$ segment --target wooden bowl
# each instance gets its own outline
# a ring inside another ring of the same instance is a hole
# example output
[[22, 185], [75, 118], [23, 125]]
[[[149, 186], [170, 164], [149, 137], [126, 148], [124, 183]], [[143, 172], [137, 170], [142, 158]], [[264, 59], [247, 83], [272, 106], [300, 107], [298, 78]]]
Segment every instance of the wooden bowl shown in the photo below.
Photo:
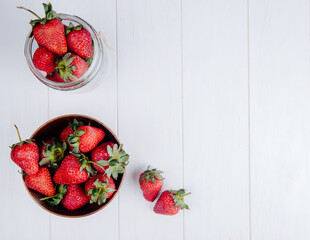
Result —
[[[105, 131], [105, 137], [102, 142], [112, 141], [120, 145], [120, 143], [117, 137], [106, 125], [99, 121], [91, 117], [82, 115], [66, 115], [54, 118], [45, 123], [41, 126], [34, 132], [30, 138], [35, 140], [39, 147], [41, 148], [42, 140], [47, 140], [53, 137], [59, 138], [61, 131], [71, 122], [75, 119], [82, 122], [87, 125], [89, 123], [93, 126], [101, 129]], [[116, 186], [116, 190], [111, 198], [107, 199], [105, 203], [99, 206], [99, 205], [95, 203], [86, 205], [81, 208], [72, 211], [67, 209], [63, 207], [61, 203], [56, 206], [52, 206], [47, 203], [48, 202], [39, 200], [44, 197], [44, 195], [27, 187], [24, 182], [24, 185], [30, 195], [37, 204], [48, 212], [59, 216], [73, 218], [84, 217], [96, 213], [104, 208], [114, 199], [118, 192], [124, 178], [125, 171], [123, 174], [119, 174], [118, 179], [114, 181]]]

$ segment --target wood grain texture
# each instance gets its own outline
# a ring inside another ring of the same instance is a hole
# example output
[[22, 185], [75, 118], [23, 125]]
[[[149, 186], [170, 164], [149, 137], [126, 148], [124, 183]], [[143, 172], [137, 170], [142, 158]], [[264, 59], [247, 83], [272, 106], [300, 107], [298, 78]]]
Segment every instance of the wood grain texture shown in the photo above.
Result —
[[165, 172], [165, 178], [164, 189], [177, 189], [182, 187], [181, 122], [181, 67], [180, 56], [181, 52], [180, 31], [181, 22], [180, 9], [180, 1], [121, 1], [117, 4], [118, 38], [118, 62], [119, 136], [130, 156], [130, 162], [123, 188], [120, 192], [120, 239], [182, 239], [183, 235], [183, 221], [182, 214], [172, 217], [157, 215], [152, 210], [155, 203], [147, 202], [143, 197], [138, 182], [139, 174], [145, 170], [148, 164]]
[[250, 68], [251, 90], [251, 185], [252, 217], [252, 240], [269, 239], [281, 239], [285, 240], [298, 239], [302, 240], [309, 239], [310, 231], [308, 227], [310, 223], [309, 162], [310, 152], [309, 148], [310, 140], [310, 109], [309, 105], [310, 97], [309, 93], [310, 85], [309, 53], [310, 49], [309, 32], [309, 1], [302, 0], [296, 1], [251, 1], [249, 6], [250, 26]]
[[248, 76], [247, 53], [247, 4], [245, 0], [231, 1], [191, 1], [183, 0], [182, 10], [183, 34], [183, 74], [184, 162], [184, 186], [193, 193], [188, 199], [191, 210], [185, 213], [185, 239], [214, 239], [245, 240], [249, 239], [249, 175], [248, 142]]

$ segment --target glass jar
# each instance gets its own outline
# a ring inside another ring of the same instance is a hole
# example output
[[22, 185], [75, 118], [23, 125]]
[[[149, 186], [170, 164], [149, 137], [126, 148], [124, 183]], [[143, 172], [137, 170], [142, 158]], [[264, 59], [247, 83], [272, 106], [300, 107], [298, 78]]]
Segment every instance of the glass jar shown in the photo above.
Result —
[[28, 65], [33, 74], [43, 83], [49, 87], [54, 89], [66, 91], [80, 88], [91, 82], [94, 82], [98, 77], [99, 72], [103, 74], [103, 70], [106, 66], [107, 62], [107, 52], [101, 39], [98, 34], [92, 26], [79, 17], [66, 14], [58, 14], [63, 20], [63, 24], [68, 26], [71, 21], [74, 26], [81, 25], [91, 34], [93, 40], [94, 52], [93, 60], [90, 66], [87, 70], [81, 77], [74, 81], [65, 83], [52, 81], [46, 78], [46, 73], [37, 69], [34, 65], [32, 60], [33, 54], [38, 47], [38, 45], [33, 36], [29, 38], [29, 34], [26, 39], [25, 44], [24, 52], [26, 59]]

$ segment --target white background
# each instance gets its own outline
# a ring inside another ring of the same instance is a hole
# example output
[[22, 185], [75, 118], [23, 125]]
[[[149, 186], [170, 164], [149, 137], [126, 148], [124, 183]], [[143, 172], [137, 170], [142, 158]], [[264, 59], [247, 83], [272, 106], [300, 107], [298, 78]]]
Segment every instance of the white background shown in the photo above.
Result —
[[[151, 240], [155, 239], [260, 240], [310, 240], [310, 41], [309, 0], [131, 0], [53, 1], [54, 9], [59, 12], [77, 15], [93, 25], [95, 29], [104, 33], [114, 50], [111, 54], [109, 72], [100, 80], [101, 84], [95, 90], [62, 92], [47, 88], [34, 77], [28, 68], [23, 54], [24, 40], [30, 29], [29, 21], [32, 17], [28, 12], [16, 9], [16, 5], [23, 5], [42, 15], [43, 9], [40, 1], [1, 0], [1, 37], [0, 52], [1, 83], [0, 178], [0, 229], [1, 239], [22, 239], [59, 240], [68, 239]], [[108, 207], [92, 216], [78, 219], [66, 219], [49, 214], [36, 205], [25, 190], [17, 166], [9, 159], [10, 150], [8, 146], [18, 141], [13, 124], [17, 124], [23, 138], [27, 138], [44, 122], [54, 117], [71, 113], [84, 114], [94, 117], [108, 125], [119, 136], [131, 158], [124, 183], [118, 195]], [[152, 211], [153, 203], [145, 202], [138, 184], [138, 175], [149, 164], [163, 170], [165, 178], [164, 189], [178, 189], [183, 187], [192, 193], [186, 200], [191, 209], [172, 217], [157, 215]]]

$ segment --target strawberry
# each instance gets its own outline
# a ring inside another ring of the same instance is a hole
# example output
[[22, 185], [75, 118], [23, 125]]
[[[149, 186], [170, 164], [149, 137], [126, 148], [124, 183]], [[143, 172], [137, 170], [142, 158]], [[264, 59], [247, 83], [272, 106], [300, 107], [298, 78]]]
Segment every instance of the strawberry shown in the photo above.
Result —
[[69, 26], [66, 29], [66, 35], [67, 39], [68, 47], [72, 52], [78, 55], [83, 58], [89, 58], [93, 57], [94, 53], [93, 43], [92, 40], [91, 34], [81, 25], [74, 27], [74, 25], [70, 22]]
[[105, 132], [101, 129], [95, 127], [84, 125], [79, 127], [78, 127], [74, 134], [69, 134], [67, 139], [70, 146], [73, 147], [73, 152], [78, 153], [78, 152], [82, 152], [84, 153], [89, 152], [95, 148], [103, 139], [105, 136]]
[[163, 185], [163, 181], [164, 179], [161, 174], [163, 172], [156, 169], [150, 169], [150, 166], [148, 166], [147, 170], [142, 173], [139, 178], [140, 187], [143, 193], [144, 198], [148, 201], [152, 202], [155, 200]]
[[[108, 153], [107, 148], [108, 144], [112, 149], [114, 145], [114, 143], [112, 142], [105, 142], [107, 143], [103, 143], [96, 147], [91, 153], [91, 157], [92, 161], [97, 162], [101, 160], [108, 160], [110, 156]], [[110, 165], [103, 166], [105, 167], [98, 166], [98, 164], [93, 164], [93, 167], [98, 171], [102, 173], [106, 172], [105, 171], [109, 166]]]
[[68, 185], [67, 188], [67, 193], [66, 193], [61, 201], [62, 204], [66, 209], [71, 210], [75, 210], [82, 207], [87, 204], [90, 200], [90, 197], [86, 194], [82, 185]]
[[71, 53], [67, 53], [58, 62], [56, 68], [57, 74], [58, 72], [60, 76], [65, 82], [69, 82], [77, 80], [80, 77], [85, 73], [89, 66], [87, 62], [80, 57], [76, 55]]
[[65, 83], [65, 82], [60, 76], [60, 75], [54, 72], [53, 74], [47, 74], [46, 77], [48, 79], [55, 82], [61, 82]]
[[114, 179], [118, 179], [118, 174], [122, 174], [124, 171], [125, 166], [128, 165], [129, 155], [122, 149], [122, 145], [118, 146], [117, 144], [113, 144], [113, 150], [110, 145], [107, 145], [107, 151], [109, 156], [109, 160], [99, 160], [95, 162], [93, 161], [93, 165], [95, 163], [95, 164], [104, 168], [105, 169], [105, 173], [107, 177], [111, 177], [111, 175]]
[[158, 214], [169, 215], [174, 215], [178, 213], [180, 209], [189, 209], [188, 205], [184, 203], [184, 196], [191, 194], [189, 193], [185, 194], [185, 190], [184, 189], [180, 189], [176, 191], [174, 190], [167, 190], [162, 193], [156, 203], [153, 209], [154, 212]]
[[49, 2], [48, 4], [43, 3], [45, 13], [45, 17], [41, 18], [36, 14], [30, 10], [23, 7], [17, 7], [26, 10], [30, 12], [35, 15], [38, 19], [29, 21], [32, 27], [32, 32], [30, 36], [33, 35], [38, 44], [44, 47], [50, 51], [57, 54], [65, 54], [67, 51], [67, 45], [64, 26], [62, 22], [61, 23], [62, 19], [58, 16], [56, 12], [52, 10], [52, 6]]
[[41, 161], [39, 162], [40, 166], [48, 164], [48, 166], [50, 165], [57, 168], [58, 166], [57, 162], [61, 161], [63, 159], [67, 144], [64, 141], [62, 144], [54, 138], [50, 139], [52, 140], [48, 140], [45, 142], [43, 142], [43, 145], [41, 149]]
[[87, 194], [90, 198], [90, 202], [91, 204], [95, 202], [97, 202], [99, 206], [100, 205], [106, 202], [107, 199], [111, 197], [116, 189], [115, 184], [112, 178], [108, 178], [105, 174], [99, 173], [89, 179], [85, 184], [85, 190]]
[[37, 173], [32, 175], [26, 175], [25, 178], [25, 182], [26, 186], [47, 196], [52, 196], [54, 195], [56, 190], [55, 190], [49, 170], [45, 167], [40, 167]]
[[[70, 124], [60, 133], [60, 140], [65, 142], [68, 143], [67, 140], [67, 139], [70, 134], [74, 134], [74, 133], [77, 129], [79, 127], [85, 124], [82, 123], [84, 122], [80, 122], [75, 119], [74, 119], [72, 123], [68, 123]], [[71, 151], [73, 148], [70, 146], [69, 146]]]
[[49, 73], [54, 72], [54, 68], [56, 67], [56, 61], [55, 63], [56, 57], [56, 55], [45, 48], [41, 46], [39, 46], [34, 53], [33, 58], [33, 62], [34, 66], [38, 69]]
[[13, 149], [11, 151], [11, 157], [12, 161], [16, 163], [20, 168], [30, 175], [35, 174], [38, 172], [39, 168], [39, 149], [36, 143], [33, 142], [34, 140], [29, 139], [22, 141], [17, 127], [18, 126], [14, 125], [17, 131], [20, 142], [14, 144], [9, 148]]
[[77, 184], [85, 182], [88, 178], [88, 174], [85, 168], [81, 169], [83, 167], [81, 163], [78, 161], [78, 157], [75, 156], [71, 154], [70, 154], [65, 157], [61, 163], [60, 167], [57, 170], [55, 174], [53, 179], [55, 183], [60, 184]]

